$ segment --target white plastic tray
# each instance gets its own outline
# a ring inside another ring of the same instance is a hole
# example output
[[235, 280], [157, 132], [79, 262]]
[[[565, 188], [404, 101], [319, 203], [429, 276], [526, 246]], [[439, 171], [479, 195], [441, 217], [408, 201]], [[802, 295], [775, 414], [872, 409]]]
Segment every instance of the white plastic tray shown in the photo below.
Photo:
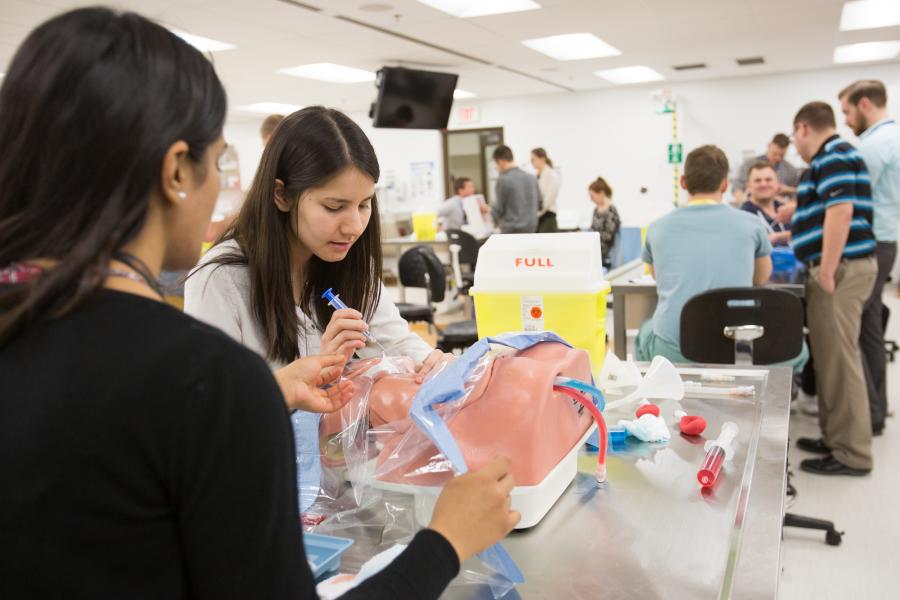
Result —
[[[517, 486], [511, 491], [512, 508], [520, 512], [522, 517], [515, 529], [526, 529], [537, 525], [563, 493], [576, 475], [578, 466], [578, 452], [596, 428], [596, 423], [593, 423], [572, 448], [539, 484], [531, 486]], [[401, 484], [380, 481], [372, 478], [372, 486], [382, 490], [415, 495], [416, 521], [422, 526], [426, 526], [430, 522], [436, 500], [442, 489], [438, 486], [428, 486]]]

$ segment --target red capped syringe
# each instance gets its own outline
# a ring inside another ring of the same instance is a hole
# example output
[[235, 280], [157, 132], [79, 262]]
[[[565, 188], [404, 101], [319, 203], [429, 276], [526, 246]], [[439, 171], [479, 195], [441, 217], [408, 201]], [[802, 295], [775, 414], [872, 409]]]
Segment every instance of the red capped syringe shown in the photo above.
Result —
[[717, 439], [706, 442], [704, 449], [707, 451], [703, 465], [697, 474], [697, 479], [703, 487], [710, 487], [715, 483], [724, 461], [732, 457], [734, 441], [738, 433], [738, 426], [730, 421], [723, 424]]

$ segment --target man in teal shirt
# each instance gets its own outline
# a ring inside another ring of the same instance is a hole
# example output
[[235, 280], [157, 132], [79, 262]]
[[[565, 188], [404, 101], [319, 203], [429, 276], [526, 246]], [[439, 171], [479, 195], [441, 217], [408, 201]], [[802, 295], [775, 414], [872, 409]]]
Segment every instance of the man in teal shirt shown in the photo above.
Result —
[[[688, 191], [688, 205], [677, 209], [651, 224], [648, 229], [643, 257], [657, 281], [658, 301], [653, 318], [642, 325], [636, 343], [637, 360], [650, 360], [658, 354], [674, 362], [689, 362], [680, 351], [680, 320], [683, 307], [690, 298], [700, 293], [716, 288], [761, 285], [768, 281], [772, 268], [770, 256], [772, 249], [766, 229], [760, 220], [752, 214], [722, 204], [722, 195], [727, 190], [729, 166], [725, 154], [717, 146], [707, 145], [695, 149], [687, 157], [680, 186]], [[800, 370], [805, 363], [807, 355], [805, 347], [803, 353], [788, 364]]]
[[882, 295], [884, 285], [892, 270], [897, 253], [897, 227], [900, 216], [900, 126], [888, 117], [886, 106], [887, 98], [884, 83], [876, 80], [860, 80], [840, 91], [839, 98], [846, 123], [860, 139], [859, 151], [868, 169], [874, 207], [873, 230], [877, 244], [875, 252], [878, 266], [878, 273], [873, 290], [863, 309], [860, 341], [873, 433], [878, 436], [883, 432], [887, 410], [886, 377], [886, 354], [884, 348], [884, 329]]

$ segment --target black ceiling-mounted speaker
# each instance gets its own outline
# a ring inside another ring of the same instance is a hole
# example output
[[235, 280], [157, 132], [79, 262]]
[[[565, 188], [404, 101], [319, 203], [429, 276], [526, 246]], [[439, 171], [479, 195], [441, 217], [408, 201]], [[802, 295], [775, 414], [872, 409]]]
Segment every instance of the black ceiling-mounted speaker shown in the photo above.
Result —
[[454, 74], [416, 70], [399, 67], [384, 67], [377, 72], [376, 85], [378, 89], [378, 98], [369, 111], [375, 128], [427, 129], [446, 129], [451, 109], [458, 76]]

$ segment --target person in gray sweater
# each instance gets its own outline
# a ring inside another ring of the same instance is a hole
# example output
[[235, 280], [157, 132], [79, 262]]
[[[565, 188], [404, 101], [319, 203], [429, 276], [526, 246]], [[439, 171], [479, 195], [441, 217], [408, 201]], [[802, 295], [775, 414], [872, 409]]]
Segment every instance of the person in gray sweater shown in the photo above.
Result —
[[495, 199], [491, 207], [492, 217], [502, 233], [534, 233], [537, 228], [541, 197], [537, 178], [533, 175], [525, 172], [515, 165], [512, 151], [508, 146], [498, 145], [493, 154], [493, 158], [500, 172], [496, 185]]

